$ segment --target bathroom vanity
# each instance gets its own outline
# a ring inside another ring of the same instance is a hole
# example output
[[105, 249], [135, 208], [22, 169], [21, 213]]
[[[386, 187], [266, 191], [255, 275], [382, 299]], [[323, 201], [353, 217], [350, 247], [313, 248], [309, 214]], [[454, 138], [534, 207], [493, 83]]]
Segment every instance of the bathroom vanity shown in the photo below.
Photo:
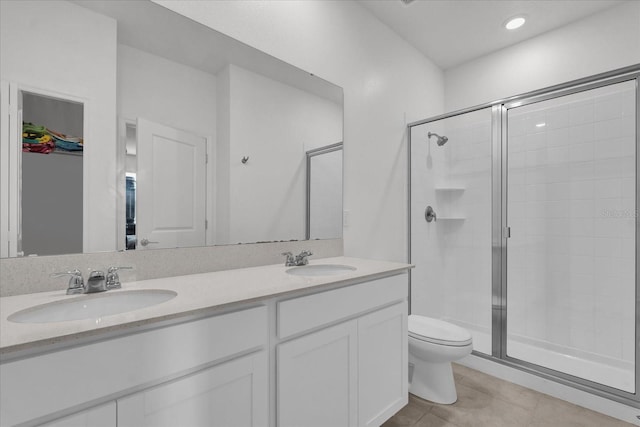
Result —
[[[378, 426], [407, 403], [407, 265], [342, 257], [314, 261], [308, 270], [288, 271], [289, 267], [275, 265], [127, 283], [113, 293], [149, 290], [175, 291], [176, 297], [155, 306], [99, 318], [47, 323], [17, 323], [7, 320], [13, 314], [37, 305], [72, 298], [97, 298], [88, 295], [68, 296], [61, 291], [1, 298], [0, 425], [94, 426], [165, 426], [188, 425], [251, 426]], [[355, 266], [355, 270], [333, 269], [325, 266]]]

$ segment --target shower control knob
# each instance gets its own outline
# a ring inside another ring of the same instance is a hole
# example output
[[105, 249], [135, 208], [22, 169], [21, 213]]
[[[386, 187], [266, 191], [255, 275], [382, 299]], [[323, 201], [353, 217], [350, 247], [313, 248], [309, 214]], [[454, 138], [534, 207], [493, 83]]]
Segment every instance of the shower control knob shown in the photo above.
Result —
[[430, 223], [430, 222], [435, 221], [437, 220], [437, 216], [434, 210], [431, 206], [427, 206], [426, 210], [425, 211], [425, 217], [426, 221]]

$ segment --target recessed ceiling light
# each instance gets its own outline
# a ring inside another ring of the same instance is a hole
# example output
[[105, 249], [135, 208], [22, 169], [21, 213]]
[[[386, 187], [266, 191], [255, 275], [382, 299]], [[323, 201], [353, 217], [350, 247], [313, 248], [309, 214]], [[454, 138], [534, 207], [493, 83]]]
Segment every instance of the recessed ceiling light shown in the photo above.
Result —
[[504, 24], [505, 28], [509, 30], [513, 30], [516, 29], [520, 27], [525, 23], [526, 19], [522, 16], [518, 16], [510, 19]]

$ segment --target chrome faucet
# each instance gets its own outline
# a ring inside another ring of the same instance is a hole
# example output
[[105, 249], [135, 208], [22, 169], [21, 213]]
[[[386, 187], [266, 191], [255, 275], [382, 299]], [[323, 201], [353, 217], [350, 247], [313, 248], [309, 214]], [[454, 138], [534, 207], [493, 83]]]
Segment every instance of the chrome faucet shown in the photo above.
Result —
[[286, 257], [285, 264], [285, 266], [289, 267], [290, 266], [296, 266], [296, 260], [292, 253], [290, 252], [284, 252], [280, 255], [282, 255]]
[[290, 252], [285, 252], [281, 254], [286, 257], [285, 266], [303, 266], [308, 264], [308, 260], [307, 257], [313, 255], [310, 251], [304, 249], [301, 253], [295, 256]]
[[307, 257], [313, 255], [312, 252], [311, 252], [307, 250], [303, 250], [300, 254], [295, 257], [295, 262], [297, 266], [301, 266], [306, 265], [308, 264], [308, 260]]
[[92, 293], [103, 292], [107, 290], [106, 283], [106, 279], [105, 275], [103, 271], [94, 270], [90, 272], [89, 277], [87, 281], [85, 289], [85, 293]]
[[66, 272], [52, 273], [49, 277], [56, 277], [71, 276], [68, 283], [68, 288], [66, 292], [67, 295], [78, 294], [86, 293], [86, 289], [82, 275], [82, 273], [78, 269], [74, 269], [76, 270]]
[[117, 272], [119, 270], [127, 269], [131, 269], [134, 267], [109, 267], [107, 271], [106, 282], [106, 286], [107, 290], [114, 289], [119, 289], [122, 287], [120, 281], [119, 276]]
[[109, 267], [106, 274], [102, 271], [93, 269], [90, 273], [86, 283], [85, 283], [81, 272], [77, 269], [68, 272], [52, 273], [49, 277], [54, 277], [71, 276], [69, 280], [68, 288], [66, 292], [67, 295], [80, 294], [85, 294], [103, 292], [112, 289], [117, 289], [121, 288], [120, 280], [117, 271], [124, 269], [132, 269], [132, 267]]

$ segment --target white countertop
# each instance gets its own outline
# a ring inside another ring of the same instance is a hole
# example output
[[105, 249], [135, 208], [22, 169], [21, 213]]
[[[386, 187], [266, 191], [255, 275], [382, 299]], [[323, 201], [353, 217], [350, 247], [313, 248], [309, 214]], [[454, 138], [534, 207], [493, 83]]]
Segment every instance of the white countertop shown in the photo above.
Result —
[[122, 289], [107, 291], [111, 293], [131, 290], [160, 289], [176, 291], [178, 296], [166, 302], [137, 310], [95, 319], [45, 323], [17, 323], [7, 320], [9, 316], [19, 311], [42, 304], [74, 298], [87, 298], [91, 295], [68, 296], [64, 291], [45, 292], [0, 298], [0, 354], [5, 355], [44, 347], [131, 328], [224, 308], [232, 304], [246, 303], [312, 288], [335, 285], [345, 285], [404, 271], [412, 267], [408, 264], [342, 257], [311, 260], [309, 264], [340, 264], [353, 266], [356, 270], [337, 275], [312, 277], [291, 275], [284, 272], [290, 268], [281, 264], [182, 276], [123, 283]]

